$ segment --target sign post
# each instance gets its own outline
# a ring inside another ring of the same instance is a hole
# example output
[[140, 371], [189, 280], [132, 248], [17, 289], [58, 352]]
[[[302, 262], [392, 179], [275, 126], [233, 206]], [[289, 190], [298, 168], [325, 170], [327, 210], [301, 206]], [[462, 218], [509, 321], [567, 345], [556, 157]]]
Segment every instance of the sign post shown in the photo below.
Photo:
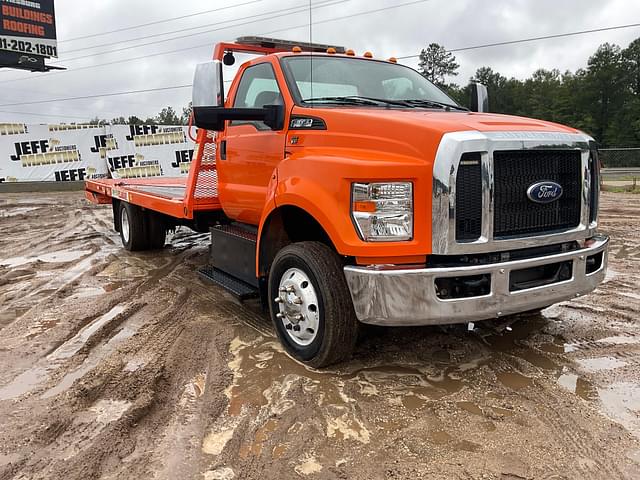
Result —
[[4, 67], [44, 72], [54, 69], [64, 69], [60, 67], [45, 65], [45, 59], [58, 56], [57, 51], [57, 45], [54, 0], [0, 0], [0, 68]]

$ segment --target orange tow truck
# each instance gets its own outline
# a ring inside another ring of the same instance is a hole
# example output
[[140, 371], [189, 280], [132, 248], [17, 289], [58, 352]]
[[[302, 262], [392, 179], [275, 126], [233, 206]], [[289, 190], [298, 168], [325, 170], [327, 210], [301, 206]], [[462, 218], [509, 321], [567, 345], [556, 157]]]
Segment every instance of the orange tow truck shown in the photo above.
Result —
[[[472, 110], [462, 107], [417, 72], [390, 59], [383, 60], [332, 45], [298, 43], [258, 37], [243, 37], [231, 43], [218, 43], [212, 61], [197, 66], [193, 90], [193, 120], [198, 129], [196, 150], [187, 178], [89, 180], [85, 185], [88, 200], [113, 206], [115, 229], [120, 232], [124, 247], [131, 251], [162, 248], [167, 231], [181, 224], [212, 235], [211, 263], [199, 273], [241, 298], [259, 297], [269, 312], [280, 340], [291, 356], [311, 366], [322, 367], [348, 358], [354, 349], [360, 323], [393, 326], [469, 323], [538, 309], [591, 292], [605, 278], [608, 238], [597, 233], [599, 186], [598, 152], [592, 138], [576, 129], [538, 120], [486, 113], [486, 88], [474, 84]], [[254, 54], [255, 58], [241, 65], [225, 96], [223, 70], [234, 63], [236, 53]]]

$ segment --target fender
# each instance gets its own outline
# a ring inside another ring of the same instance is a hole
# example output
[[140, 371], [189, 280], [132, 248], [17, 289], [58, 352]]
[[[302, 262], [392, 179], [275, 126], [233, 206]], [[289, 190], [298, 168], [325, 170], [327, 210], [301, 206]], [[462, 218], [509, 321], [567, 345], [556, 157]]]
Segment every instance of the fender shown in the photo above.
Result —
[[[317, 150], [315, 155], [306, 155], [298, 151], [281, 161], [268, 187], [268, 195], [259, 225], [256, 261], [256, 272], [259, 277], [260, 247], [263, 231], [273, 211], [282, 206], [295, 206], [312, 216], [324, 230], [340, 255], [357, 257], [358, 263], [380, 263], [379, 259], [385, 259], [384, 264], [391, 257], [397, 259], [397, 263], [408, 263], [429, 254], [431, 249], [431, 183], [417, 183], [418, 178], [430, 178], [430, 165], [418, 159], [394, 156], [380, 152], [376, 155], [376, 162], [372, 165], [371, 158], [358, 158], [358, 154], [345, 157], [334, 155], [318, 155]], [[364, 242], [358, 235], [350, 214], [351, 194], [351, 184], [355, 181], [388, 181], [405, 180], [414, 181], [414, 238], [406, 242]], [[367, 168], [363, 170], [361, 162], [365, 162]]]
[[257, 237], [255, 261], [255, 265], [256, 277], [260, 277], [259, 265], [260, 259], [260, 251], [263, 229], [267, 222], [271, 214], [277, 207], [275, 200], [276, 190], [278, 182], [278, 169], [276, 168], [272, 173], [267, 189], [266, 200], [260, 219]]

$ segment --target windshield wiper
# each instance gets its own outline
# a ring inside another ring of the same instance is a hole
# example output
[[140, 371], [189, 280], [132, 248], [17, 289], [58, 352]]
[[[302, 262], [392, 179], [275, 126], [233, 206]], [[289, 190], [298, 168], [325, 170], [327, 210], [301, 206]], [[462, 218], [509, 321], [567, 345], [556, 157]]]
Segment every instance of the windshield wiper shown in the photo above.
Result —
[[468, 111], [468, 109], [457, 105], [444, 103], [431, 100], [421, 99], [390, 100], [386, 99], [354, 95], [348, 96], [336, 96], [316, 97], [304, 100], [303, 103], [329, 103], [351, 105], [399, 106], [404, 107], [415, 108], [421, 106], [426, 106], [448, 110], [452, 109], [464, 111]]
[[406, 99], [402, 101], [414, 106], [421, 105], [442, 108], [447, 110], [452, 109], [463, 111], [470, 111], [467, 108], [457, 105], [439, 102], [431, 100], [421, 99]]
[[379, 106], [390, 105], [414, 108], [414, 106], [402, 100], [398, 101], [362, 96], [352, 95], [354, 96], [340, 96], [318, 97], [303, 100], [304, 103], [314, 103], [318, 102], [354, 105], [374, 105]]

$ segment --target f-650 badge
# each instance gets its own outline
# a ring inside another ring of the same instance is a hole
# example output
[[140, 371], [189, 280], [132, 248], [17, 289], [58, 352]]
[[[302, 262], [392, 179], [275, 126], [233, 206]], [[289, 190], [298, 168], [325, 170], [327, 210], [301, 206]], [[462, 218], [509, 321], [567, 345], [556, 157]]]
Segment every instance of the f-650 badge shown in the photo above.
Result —
[[549, 181], [543, 181], [531, 185], [527, 190], [527, 197], [532, 201], [537, 203], [546, 204], [556, 201], [563, 195], [563, 189], [561, 185], [555, 182]]

